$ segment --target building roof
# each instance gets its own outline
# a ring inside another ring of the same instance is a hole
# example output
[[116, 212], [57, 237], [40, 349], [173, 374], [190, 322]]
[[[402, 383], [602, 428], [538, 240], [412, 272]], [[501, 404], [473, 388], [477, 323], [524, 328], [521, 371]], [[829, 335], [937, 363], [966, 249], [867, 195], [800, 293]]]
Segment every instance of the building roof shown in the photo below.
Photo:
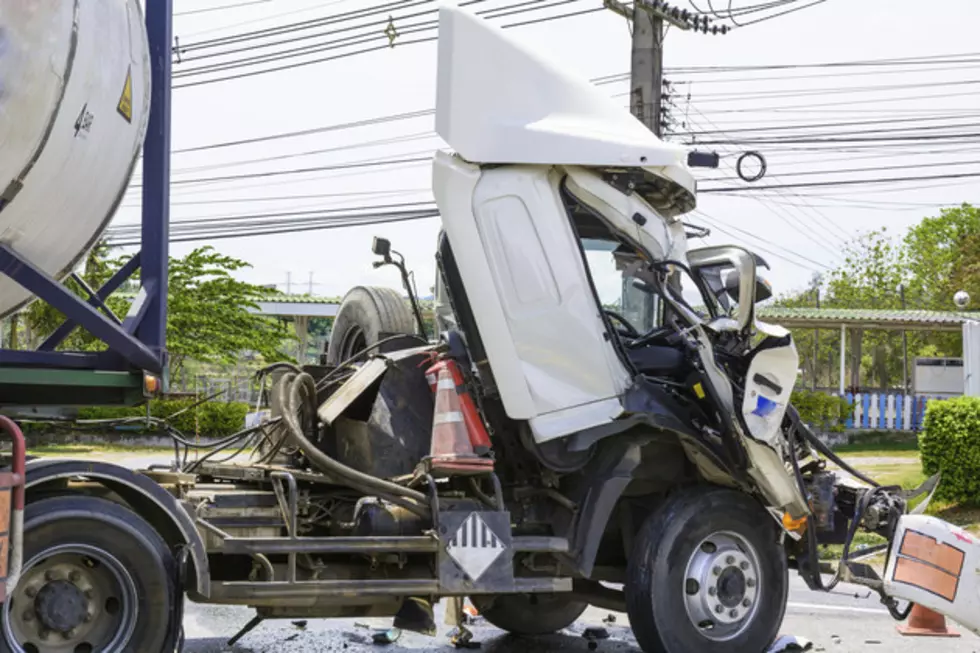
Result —
[[340, 297], [323, 297], [305, 294], [273, 294], [254, 300], [260, 309], [254, 312], [269, 316], [290, 317], [312, 317], [316, 318], [336, 316], [341, 301]]
[[324, 297], [307, 294], [292, 294], [279, 293], [262, 297], [260, 301], [266, 303], [298, 303], [321, 304], [341, 304], [342, 297]]
[[849, 328], [884, 329], [899, 329], [929, 331], [960, 331], [963, 323], [973, 321], [980, 321], [980, 312], [952, 312], [921, 310], [810, 308], [793, 308], [777, 306], [759, 306], [757, 316], [766, 321], [776, 323], [789, 328], [839, 328], [843, 326]]

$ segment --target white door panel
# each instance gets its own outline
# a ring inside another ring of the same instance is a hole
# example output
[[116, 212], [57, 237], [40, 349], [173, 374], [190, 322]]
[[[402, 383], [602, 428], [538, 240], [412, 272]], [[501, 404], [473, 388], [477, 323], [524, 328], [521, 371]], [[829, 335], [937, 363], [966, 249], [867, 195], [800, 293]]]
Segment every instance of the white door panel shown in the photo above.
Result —
[[433, 192], [442, 217], [442, 223], [453, 252], [482, 341], [495, 378], [500, 396], [508, 415], [514, 419], [530, 419], [536, 415], [534, 404], [524, 378], [520, 360], [510, 338], [509, 329], [499, 297], [495, 290], [495, 283], [473, 215], [473, 192], [482, 174], [478, 166], [467, 163], [445, 152], [437, 152], [433, 166]]
[[[631, 379], [605, 334], [605, 327], [590, 285], [578, 242], [559, 195], [557, 173], [544, 166], [523, 166], [484, 170], [475, 185], [458, 184], [464, 177], [437, 172], [436, 196], [446, 229], [508, 415], [517, 419], [532, 419], [532, 430], [538, 439], [557, 437], [606, 422], [620, 412], [605, 405], [598, 411], [594, 405], [619, 397]], [[462, 195], [470, 192], [472, 210], [449, 211], [449, 205], [463, 207]], [[548, 428], [536, 429], [537, 419], [547, 416]], [[439, 158], [435, 167], [462, 165]]]

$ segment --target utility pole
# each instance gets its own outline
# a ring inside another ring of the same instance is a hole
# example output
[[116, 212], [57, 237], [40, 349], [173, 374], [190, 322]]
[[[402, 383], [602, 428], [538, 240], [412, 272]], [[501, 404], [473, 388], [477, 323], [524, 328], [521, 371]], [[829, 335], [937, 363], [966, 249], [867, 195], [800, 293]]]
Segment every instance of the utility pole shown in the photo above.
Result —
[[[700, 31], [706, 34], [726, 34], [728, 26], [711, 25], [707, 17], [671, 6], [663, 0], [634, 0], [631, 7], [618, 0], [604, 0], [604, 6], [632, 22], [631, 88], [630, 99], [631, 112], [657, 136], [662, 138], [662, 126], [664, 119], [663, 94], [664, 83], [663, 74], [663, 47], [665, 31], [665, 23], [682, 30]], [[717, 157], [712, 157], [714, 162], [707, 167], [717, 167]]]
[[663, 44], [663, 17], [640, 2], [635, 2], [632, 11], [633, 24], [631, 66], [631, 112], [660, 138], [662, 135]]

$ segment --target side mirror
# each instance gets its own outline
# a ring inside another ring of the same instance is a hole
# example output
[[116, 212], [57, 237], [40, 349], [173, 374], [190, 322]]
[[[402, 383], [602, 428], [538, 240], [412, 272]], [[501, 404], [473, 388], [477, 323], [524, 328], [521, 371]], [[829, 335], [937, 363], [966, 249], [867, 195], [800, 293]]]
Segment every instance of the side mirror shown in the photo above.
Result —
[[[764, 278], [757, 275], [756, 278], [755, 295], [754, 300], [757, 303], [763, 301], [772, 297], [772, 288], [770, 283]], [[740, 302], [739, 292], [740, 286], [740, 278], [737, 271], [733, 270], [727, 276], [725, 282], [725, 289], [728, 293], [736, 302]]]
[[372, 244], [372, 251], [375, 255], [380, 256], [386, 261], [390, 260], [390, 249], [391, 245], [389, 240], [381, 237], [374, 237]]

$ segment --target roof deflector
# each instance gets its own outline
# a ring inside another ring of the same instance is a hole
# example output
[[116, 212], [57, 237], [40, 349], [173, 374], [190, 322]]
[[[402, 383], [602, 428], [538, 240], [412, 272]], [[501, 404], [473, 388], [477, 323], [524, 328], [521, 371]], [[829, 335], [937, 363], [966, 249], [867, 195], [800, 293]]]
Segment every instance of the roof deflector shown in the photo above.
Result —
[[663, 142], [625, 109], [586, 80], [570, 72], [562, 64], [505, 31], [460, 8], [442, 6], [439, 19], [436, 131], [462, 158], [475, 163], [578, 165], [596, 167], [686, 168], [686, 149]]

